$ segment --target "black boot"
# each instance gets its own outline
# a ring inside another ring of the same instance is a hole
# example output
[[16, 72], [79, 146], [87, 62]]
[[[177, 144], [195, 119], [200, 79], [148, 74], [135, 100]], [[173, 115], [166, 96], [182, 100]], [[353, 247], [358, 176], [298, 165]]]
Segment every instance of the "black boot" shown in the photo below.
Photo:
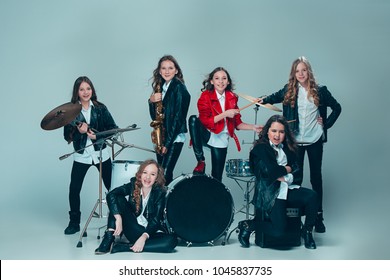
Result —
[[117, 253], [120, 252], [131, 252], [130, 246], [131, 248], [132, 246], [132, 244], [125, 242], [114, 242], [114, 243], [111, 250], [111, 254]]
[[253, 231], [252, 226], [252, 221], [248, 220], [243, 220], [245, 221], [240, 221], [238, 224], [239, 233], [238, 235], [238, 239], [242, 247], [248, 248], [250, 247], [250, 243], [249, 240], [250, 236]]
[[81, 213], [79, 212], [70, 211], [69, 213], [70, 221], [67, 227], [64, 231], [64, 234], [67, 235], [75, 234], [75, 233], [80, 231], [80, 219]]
[[316, 245], [314, 239], [313, 240], [312, 230], [308, 230], [304, 225], [301, 230], [301, 235], [304, 240], [304, 244], [307, 249], [316, 249]]
[[115, 232], [113, 231], [106, 230], [101, 243], [99, 247], [95, 250], [95, 254], [98, 255], [105, 254], [111, 251], [112, 244], [114, 243], [115, 237], [113, 234]]
[[326, 228], [323, 222], [324, 218], [323, 220], [323, 213], [321, 212], [320, 211], [317, 215], [316, 221], [315, 224], [315, 231], [319, 233], [325, 233], [326, 229]]

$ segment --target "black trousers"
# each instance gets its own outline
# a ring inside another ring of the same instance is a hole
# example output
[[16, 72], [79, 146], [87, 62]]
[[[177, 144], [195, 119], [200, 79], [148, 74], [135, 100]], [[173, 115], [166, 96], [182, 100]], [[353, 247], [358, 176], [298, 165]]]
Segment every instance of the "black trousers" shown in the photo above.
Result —
[[[121, 213], [122, 219], [123, 233], [127, 239], [133, 245], [137, 240], [145, 231], [145, 227], [138, 224], [136, 215], [132, 212], [128, 202], [125, 197], [118, 197], [118, 203], [119, 209]], [[150, 235], [145, 244], [143, 251], [152, 252], [171, 252], [176, 247], [177, 243], [177, 238], [173, 235], [162, 232], [157, 232], [157, 233]], [[114, 216], [110, 213], [108, 217], [107, 228], [110, 229], [115, 229], [116, 227], [115, 222], [116, 220]]]
[[[88, 170], [91, 166], [95, 166], [100, 172], [100, 164], [98, 163], [94, 165], [92, 164], [87, 164], [81, 163], [74, 161], [71, 172], [71, 178], [69, 190], [69, 194], [70, 212], [73, 213], [80, 213], [80, 194], [85, 177]], [[109, 191], [111, 186], [112, 166], [111, 160], [110, 158], [103, 162], [102, 163], [102, 177], [105, 188]], [[97, 184], [98, 187], [98, 181]]]
[[[266, 234], [273, 236], [281, 236], [285, 231], [287, 227], [287, 221], [286, 208], [298, 208], [303, 209], [304, 214], [306, 215], [304, 225], [305, 229], [312, 230], [316, 220], [318, 205], [318, 198], [316, 192], [310, 189], [301, 187], [298, 189], [294, 189], [288, 190], [287, 200], [276, 199], [268, 218], [264, 219], [262, 218], [262, 214], [263, 214], [261, 210], [256, 210], [256, 214], [254, 220], [251, 220], [255, 223], [260, 223], [259, 229]], [[251, 228], [254, 230], [255, 226], [252, 222]]]
[[173, 172], [176, 164], [180, 155], [184, 143], [177, 142], [172, 145], [171, 149], [168, 150], [166, 154], [162, 155], [157, 154], [157, 161], [164, 169], [164, 174], [166, 182], [166, 186], [167, 185], [172, 182], [173, 178]]
[[213, 147], [207, 144], [211, 136], [211, 132], [206, 129], [195, 114], [189, 117], [189, 132], [191, 137], [194, 153], [197, 161], [205, 160], [203, 149], [203, 146], [210, 148], [211, 154], [211, 158], [212, 168], [211, 173], [212, 177], [218, 180], [218, 181], [222, 181], [223, 170], [224, 170], [227, 153], [227, 148], [219, 148]]
[[[319, 201], [319, 205], [318, 212], [323, 212], [323, 191], [322, 170], [323, 148], [323, 143], [321, 138], [317, 142], [310, 145], [304, 146], [298, 146], [298, 163], [300, 168], [299, 172], [301, 172], [300, 177], [303, 178], [303, 173], [304, 161], [305, 153], [307, 152], [310, 170], [310, 180], [313, 190], [317, 193]], [[301, 185], [303, 183], [298, 181], [297, 184]]]

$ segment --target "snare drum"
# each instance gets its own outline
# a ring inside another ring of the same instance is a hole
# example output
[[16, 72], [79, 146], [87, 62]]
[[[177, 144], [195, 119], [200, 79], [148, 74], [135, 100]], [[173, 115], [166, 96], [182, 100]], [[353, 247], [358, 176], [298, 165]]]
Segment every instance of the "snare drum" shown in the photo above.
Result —
[[228, 231], [233, 220], [234, 212], [234, 203], [229, 189], [216, 179], [208, 176], [195, 176], [189, 174], [177, 177], [169, 184], [168, 189], [165, 213], [165, 218], [166, 224], [170, 232], [175, 234], [182, 239], [190, 243], [201, 243], [212, 242], [218, 239]]
[[225, 165], [227, 175], [230, 176], [245, 177], [252, 176], [254, 175], [250, 167], [250, 164], [248, 159], [228, 159], [226, 163], [226, 167]]
[[113, 189], [124, 184], [128, 183], [132, 177], [134, 177], [142, 161], [119, 160], [114, 160], [112, 163], [112, 174], [111, 185], [111, 189]]

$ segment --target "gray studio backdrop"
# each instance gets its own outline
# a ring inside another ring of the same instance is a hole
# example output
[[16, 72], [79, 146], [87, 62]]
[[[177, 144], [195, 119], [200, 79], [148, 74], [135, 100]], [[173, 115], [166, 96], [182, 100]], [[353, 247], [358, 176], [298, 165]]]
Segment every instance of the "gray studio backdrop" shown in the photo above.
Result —
[[[73, 82], [78, 76], [87, 75], [94, 83], [99, 100], [107, 105], [120, 128], [136, 123], [140, 130], [123, 133], [124, 141], [152, 150], [147, 100], [151, 92], [150, 78], [159, 58], [167, 53], [175, 56], [182, 68], [186, 84], [192, 97], [189, 114], [197, 114], [196, 104], [205, 75], [219, 65], [228, 69], [236, 85], [236, 92], [256, 96], [269, 94], [281, 88], [287, 80], [292, 60], [304, 54], [311, 62], [318, 81], [326, 85], [343, 107], [343, 112], [335, 125], [329, 132], [329, 141], [325, 147], [323, 166], [325, 191], [325, 209], [332, 218], [340, 233], [338, 237], [346, 243], [356, 244], [355, 249], [340, 257], [354, 259], [390, 259], [388, 233], [390, 229], [388, 198], [389, 140], [387, 107], [389, 103], [388, 74], [390, 39], [388, 29], [390, 25], [390, 2], [385, 0], [306, 1], [224, 0], [107, 1], [89, 0], [50, 1], [46, 0], [0, 0], [0, 77], [1, 185], [0, 206], [1, 211], [0, 258], [25, 258], [23, 250], [16, 256], [13, 249], [24, 244], [25, 236], [41, 236], [48, 226], [58, 227], [60, 235], [67, 223], [68, 199], [68, 188], [72, 158], [60, 161], [58, 157], [73, 150], [62, 138], [62, 129], [47, 131], [40, 129], [40, 121], [53, 108], [70, 101]], [[87, 217], [98, 195], [97, 170], [90, 170], [83, 186], [82, 197], [83, 220]], [[231, 141], [227, 159], [247, 159], [253, 132], [241, 131], [237, 134], [244, 143], [240, 154]], [[196, 162], [187, 140], [176, 169], [176, 176], [191, 172]], [[154, 157], [153, 153], [130, 147], [118, 155], [118, 159], [139, 160]], [[257, 118], [257, 123], [264, 123], [274, 112], [260, 108]], [[251, 123], [255, 122], [255, 110], [248, 108], [242, 112], [244, 121]], [[224, 177], [224, 181], [239, 202], [241, 197], [230, 178]], [[247, 101], [239, 99], [239, 107], [246, 105]], [[210, 172], [209, 154], [206, 170]], [[27, 258], [35, 258], [32, 252]]]

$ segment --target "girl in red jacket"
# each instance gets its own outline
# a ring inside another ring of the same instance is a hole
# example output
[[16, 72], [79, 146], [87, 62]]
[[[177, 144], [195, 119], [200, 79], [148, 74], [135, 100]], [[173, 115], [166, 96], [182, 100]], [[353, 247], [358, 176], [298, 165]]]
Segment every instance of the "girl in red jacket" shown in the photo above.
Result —
[[223, 67], [217, 67], [211, 72], [203, 82], [203, 86], [201, 95], [197, 103], [199, 113], [199, 117], [192, 115], [189, 119], [189, 130], [193, 146], [194, 153], [198, 163], [193, 172], [195, 174], [205, 174], [205, 159], [203, 151], [203, 146], [209, 147], [211, 152], [211, 159], [212, 165], [211, 176], [220, 181], [221, 181], [227, 153], [228, 142], [231, 136], [235, 141], [238, 149], [240, 152], [240, 147], [238, 139], [234, 132], [235, 129], [242, 130], [251, 130], [259, 133], [261, 130], [261, 126], [246, 123], [242, 122], [240, 112], [237, 104], [238, 98], [236, 94], [232, 92], [234, 88], [230, 75]]

